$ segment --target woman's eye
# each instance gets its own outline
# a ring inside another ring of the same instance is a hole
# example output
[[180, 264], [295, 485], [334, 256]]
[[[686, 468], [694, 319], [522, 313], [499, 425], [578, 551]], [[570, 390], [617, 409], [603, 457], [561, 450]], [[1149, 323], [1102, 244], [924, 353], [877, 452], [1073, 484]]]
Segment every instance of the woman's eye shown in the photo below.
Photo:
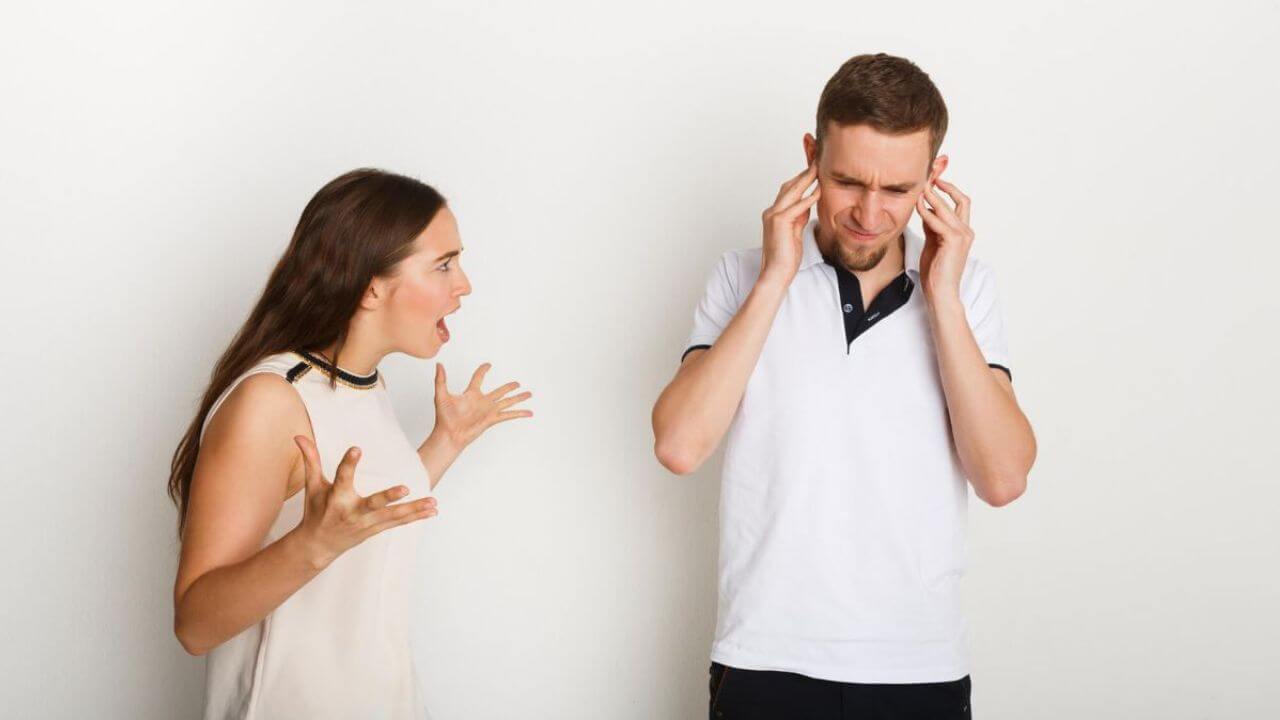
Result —
[[439, 270], [447, 271], [451, 268], [452, 258], [449, 259], [436, 268]]

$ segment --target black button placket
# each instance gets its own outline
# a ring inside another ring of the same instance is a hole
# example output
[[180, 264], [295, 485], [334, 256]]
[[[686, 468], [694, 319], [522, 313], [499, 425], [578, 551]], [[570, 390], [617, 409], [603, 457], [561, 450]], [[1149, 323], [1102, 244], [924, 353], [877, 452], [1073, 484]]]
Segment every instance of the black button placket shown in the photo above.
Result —
[[842, 265], [826, 260], [835, 270], [846, 341], [846, 352], [850, 354], [852, 343], [857, 337], [907, 303], [914, 289], [914, 284], [905, 271], [886, 286], [872, 301], [870, 307], [864, 309], [859, 279]]
[[878, 294], [860, 322], [858, 334], [864, 332], [872, 326], [906, 304], [912, 293], [914, 284], [905, 272], [896, 278]]
[[836, 273], [837, 285], [839, 294], [846, 341], [846, 352], [858, 333], [864, 312], [860, 283], [857, 277], [838, 264], [832, 263], [833, 267]]

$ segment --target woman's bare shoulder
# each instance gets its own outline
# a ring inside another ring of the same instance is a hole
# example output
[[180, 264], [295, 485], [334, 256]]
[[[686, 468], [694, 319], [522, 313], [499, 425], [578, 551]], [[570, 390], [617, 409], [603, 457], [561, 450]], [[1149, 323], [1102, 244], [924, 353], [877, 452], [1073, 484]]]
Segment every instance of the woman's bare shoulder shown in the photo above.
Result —
[[306, 409], [298, 392], [286, 378], [271, 372], [259, 372], [244, 378], [229, 394], [208, 421], [201, 449], [218, 447], [229, 441], [234, 445], [262, 446], [264, 440], [277, 447], [282, 443], [293, 446], [292, 437], [299, 434], [311, 436], [310, 425]]

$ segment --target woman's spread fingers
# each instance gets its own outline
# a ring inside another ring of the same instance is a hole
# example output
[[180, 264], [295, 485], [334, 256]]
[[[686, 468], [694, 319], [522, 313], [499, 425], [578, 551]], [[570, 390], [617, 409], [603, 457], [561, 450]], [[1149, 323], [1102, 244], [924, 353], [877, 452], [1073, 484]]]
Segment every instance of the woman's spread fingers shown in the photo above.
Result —
[[500, 398], [520, 387], [518, 382], [513, 381], [505, 384], [491, 392], [486, 394], [486, 397], [493, 399]]
[[402, 485], [389, 488], [369, 496], [364, 500], [366, 507], [370, 510], [378, 510], [402, 498], [408, 494], [408, 488]]
[[503, 410], [516, 404], [523, 402], [532, 396], [531, 392], [526, 391], [526, 392], [502, 399], [497, 403], [497, 407], [499, 410]]
[[403, 503], [382, 508], [374, 514], [372, 526], [390, 526], [410, 521], [419, 517], [427, 517], [437, 512], [437, 505], [434, 497], [430, 497], [415, 501]]
[[335, 473], [334, 484], [335, 489], [340, 489], [354, 493], [354, 475], [356, 466], [361, 456], [361, 450], [357, 447], [351, 447], [344, 455]]
[[447, 394], [447, 375], [444, 367], [442, 363], [437, 363], [434, 381], [437, 398]]
[[434, 508], [424, 510], [385, 520], [369, 525], [364, 532], [362, 537], [362, 541], [377, 534], [395, 527], [423, 520], [435, 516], [438, 511]]
[[476, 370], [468, 386], [468, 391], [473, 390], [479, 390], [485, 376], [491, 367], [491, 364], [486, 362], [480, 365]]
[[305, 480], [304, 488], [311, 491], [316, 489], [324, 482], [317, 450], [313, 441], [305, 436], [297, 435], [294, 440], [302, 455], [304, 464]]

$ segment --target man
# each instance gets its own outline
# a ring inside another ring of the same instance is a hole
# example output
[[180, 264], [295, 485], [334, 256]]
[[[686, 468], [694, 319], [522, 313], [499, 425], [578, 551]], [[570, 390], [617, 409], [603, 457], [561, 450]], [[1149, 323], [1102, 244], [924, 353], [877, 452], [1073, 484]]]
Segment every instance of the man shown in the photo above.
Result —
[[[909, 60], [878, 54], [853, 57], [829, 80], [818, 104], [816, 134], [803, 137], [808, 169], [782, 185], [775, 203], [764, 212], [763, 247], [726, 253], [708, 282], [680, 368], [653, 408], [656, 455], [666, 468], [683, 475], [699, 467], [727, 433], [720, 507], [719, 616], [711, 665], [710, 714], [718, 718], [968, 718], [970, 687], [958, 582], [963, 571], [967, 488], [995, 507], [1021, 496], [1036, 453], [1034, 435], [1014, 396], [999, 303], [992, 271], [971, 256], [970, 199], [942, 177], [949, 159], [937, 154], [947, 127], [946, 105], [929, 77]], [[907, 225], [914, 212], [922, 217], [924, 237]]]

